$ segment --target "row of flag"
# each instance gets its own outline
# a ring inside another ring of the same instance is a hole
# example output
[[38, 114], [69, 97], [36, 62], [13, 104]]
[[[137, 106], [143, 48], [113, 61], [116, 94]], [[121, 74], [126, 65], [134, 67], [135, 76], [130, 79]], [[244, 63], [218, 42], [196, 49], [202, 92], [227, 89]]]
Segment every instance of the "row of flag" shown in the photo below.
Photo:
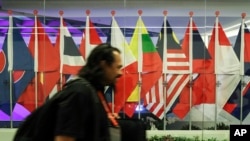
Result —
[[[232, 47], [219, 21], [218, 15], [216, 15], [215, 22], [211, 37], [207, 48], [206, 47], [197, 28], [192, 16], [187, 26], [183, 42], [179, 43], [169, 23], [166, 15], [164, 15], [162, 28], [156, 46], [153, 42], [143, 21], [140, 13], [130, 43], [128, 43], [113, 14], [111, 23], [110, 34], [106, 41], [119, 48], [122, 52], [122, 57], [124, 60], [123, 75], [117, 82], [115, 92], [111, 88], [107, 88], [107, 95], [110, 94], [112, 111], [117, 113], [122, 110], [130, 117], [133, 115], [138, 104], [142, 104], [151, 112], [160, 119], [163, 119], [166, 113], [172, 113], [180, 119], [191, 118], [198, 121], [199, 115], [205, 116], [205, 120], [212, 120], [221, 119], [233, 122], [243, 121], [247, 123], [250, 109], [249, 78], [249, 67], [250, 58], [249, 45], [250, 35], [249, 30], [244, 22], [244, 17], [240, 27], [235, 46]], [[61, 11], [60, 16], [60, 28], [55, 45], [52, 44], [41, 23], [35, 14], [35, 21], [29, 43], [26, 45], [13, 19], [12, 15], [9, 16], [9, 28], [0, 55], [0, 110], [9, 116], [13, 111], [13, 109], [17, 103], [21, 105], [30, 111], [32, 111], [42, 104], [48, 96], [50, 96], [60, 89], [70, 76], [76, 75], [79, 69], [85, 64], [85, 60], [91, 50], [97, 45], [103, 42], [99, 36], [97, 31], [88, 14], [86, 18], [86, 25], [82, 39], [79, 48], [75, 43], [63, 19], [63, 14]]]

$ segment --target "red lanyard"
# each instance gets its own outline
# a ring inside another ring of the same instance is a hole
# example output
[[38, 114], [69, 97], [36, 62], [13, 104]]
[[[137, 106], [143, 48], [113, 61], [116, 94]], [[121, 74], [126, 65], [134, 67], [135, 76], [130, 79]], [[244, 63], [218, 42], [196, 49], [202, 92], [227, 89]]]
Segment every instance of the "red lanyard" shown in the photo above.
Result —
[[99, 90], [98, 95], [103, 105], [105, 110], [107, 113], [109, 119], [113, 125], [113, 126], [118, 127], [119, 125], [113, 114], [112, 114], [110, 109], [104, 97], [102, 91], [101, 93]]

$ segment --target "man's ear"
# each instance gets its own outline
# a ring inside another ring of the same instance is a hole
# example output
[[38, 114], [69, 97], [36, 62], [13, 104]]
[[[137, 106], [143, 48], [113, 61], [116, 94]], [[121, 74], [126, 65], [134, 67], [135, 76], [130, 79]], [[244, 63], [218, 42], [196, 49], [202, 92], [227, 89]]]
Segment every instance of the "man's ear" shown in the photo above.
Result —
[[100, 63], [100, 65], [102, 68], [106, 67], [106, 61], [104, 60], [103, 59]]

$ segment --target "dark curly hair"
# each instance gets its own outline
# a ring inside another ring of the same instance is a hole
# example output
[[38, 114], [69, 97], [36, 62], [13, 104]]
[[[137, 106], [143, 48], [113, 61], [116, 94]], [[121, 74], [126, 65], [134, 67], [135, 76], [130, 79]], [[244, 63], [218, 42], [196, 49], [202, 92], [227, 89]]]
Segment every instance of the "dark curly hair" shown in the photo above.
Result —
[[84, 78], [93, 84], [93, 86], [100, 90], [101, 88], [101, 90], [105, 87], [101, 85], [104, 78], [104, 71], [102, 67], [100, 65], [101, 61], [106, 61], [106, 63], [111, 66], [115, 59], [113, 55], [113, 51], [115, 51], [119, 53], [121, 53], [119, 49], [115, 47], [114, 47], [108, 43], [103, 43], [98, 45], [91, 51], [91, 52], [88, 57], [86, 61], [87, 61], [85, 65], [79, 70], [78, 75], [79, 77], [83, 77]]

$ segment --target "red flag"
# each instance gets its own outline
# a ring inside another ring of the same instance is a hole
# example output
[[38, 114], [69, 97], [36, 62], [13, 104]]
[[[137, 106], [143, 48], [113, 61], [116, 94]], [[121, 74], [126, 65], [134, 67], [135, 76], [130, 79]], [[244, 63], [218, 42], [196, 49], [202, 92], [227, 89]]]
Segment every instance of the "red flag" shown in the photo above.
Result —
[[[180, 96], [179, 101], [174, 110], [183, 112], [178, 112], [181, 116], [182, 118], [186, 116], [186, 114], [190, 111], [190, 107], [194, 105], [198, 105], [202, 103], [215, 103], [215, 75], [211, 74], [207, 74], [207, 70], [209, 69], [209, 62], [211, 62], [211, 57], [200, 35], [196, 25], [193, 20], [190, 16], [190, 21], [187, 27], [183, 41], [182, 46], [182, 47], [190, 61], [190, 73], [192, 74], [191, 81], [191, 87], [186, 87], [186, 91], [182, 92]], [[188, 90], [191, 89], [191, 91]]]
[[46, 33], [44, 28], [41, 22], [36, 17], [35, 20], [35, 24], [31, 35], [29, 44], [29, 48], [35, 59], [37, 59], [37, 63], [35, 63], [35, 68], [37, 65], [38, 69], [38, 76], [43, 87], [44, 97], [47, 97], [51, 92], [53, 88], [58, 82], [60, 78], [59, 70], [60, 66], [59, 67], [60, 62], [60, 58], [58, 48], [54, 47], [49, 38], [48, 34]]
[[58, 71], [59, 69], [59, 57], [58, 53], [59, 53], [56, 49], [52, 44], [43, 26], [39, 20], [35, 16], [35, 21], [33, 29], [31, 35], [28, 47], [32, 55], [36, 59], [35, 62], [35, 72], [41, 72]]
[[232, 93], [236, 86], [240, 80], [240, 75], [239, 77], [240, 70], [240, 66], [239, 61], [232, 47], [221, 25], [218, 20], [218, 17], [216, 17], [216, 21], [213, 30], [210, 42], [208, 48], [209, 52], [213, 59], [213, 61], [211, 64], [211, 68], [214, 68], [213, 72], [217, 75], [216, 79], [221, 83], [220, 87], [218, 87], [217, 91], [220, 92], [220, 93], [217, 98], [220, 106], [218, 107], [222, 108], [226, 101]]
[[[206, 116], [210, 116], [211, 118], [211, 114], [214, 117], [221, 116], [226, 119], [232, 118], [231, 117], [231, 115], [227, 113], [227, 115], [222, 115], [226, 113], [223, 109], [223, 107], [226, 103], [226, 102], [232, 94], [235, 89], [240, 81], [240, 64], [231, 44], [224, 31], [222, 26], [219, 21], [218, 15], [217, 14], [211, 37], [209, 42], [208, 49], [210, 54], [212, 58], [212, 60], [209, 65], [211, 65], [212, 69], [208, 69], [209, 72], [211, 72], [216, 75], [216, 81], [220, 85], [216, 87], [215, 94], [216, 98], [215, 105], [217, 106], [212, 108], [214, 109], [205, 109], [204, 115]], [[219, 114], [215, 112], [219, 110]]]
[[48, 36], [45, 32], [45, 30], [43, 26], [36, 16], [35, 17], [34, 26], [32, 32], [29, 43], [29, 49], [31, 53], [34, 58], [35, 62], [34, 66], [34, 70], [37, 74], [37, 78], [34, 78], [25, 91], [21, 96], [17, 102], [21, 104], [29, 110], [32, 111], [38, 106], [39, 106], [44, 103], [44, 102], [47, 97], [51, 92], [53, 88], [57, 83], [59, 79], [59, 53], [57, 49], [53, 46]]
[[86, 59], [92, 49], [99, 44], [103, 43], [102, 42], [101, 38], [100, 38], [96, 28], [95, 27], [90, 18], [89, 15], [87, 15], [86, 20], [86, 24], [83, 37], [82, 38], [81, 43], [79, 48], [80, 52], [84, 59]]
[[[18, 100], [18, 103], [22, 105], [24, 107], [31, 112], [44, 103], [47, 96], [44, 95], [43, 86], [40, 79], [36, 80], [38, 81], [36, 82], [34, 78], [32, 81], [27, 87], [24, 92], [20, 97]], [[37, 94], [35, 94], [36, 92], [36, 88], [37, 86]], [[34, 84], [36, 83], [38, 84], [36, 85]]]

